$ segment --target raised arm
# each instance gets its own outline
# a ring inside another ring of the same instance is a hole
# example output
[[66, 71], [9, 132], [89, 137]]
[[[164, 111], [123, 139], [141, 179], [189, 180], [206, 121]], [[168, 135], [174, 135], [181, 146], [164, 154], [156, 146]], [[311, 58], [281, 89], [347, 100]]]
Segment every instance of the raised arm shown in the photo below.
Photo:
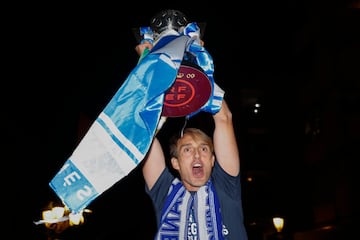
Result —
[[240, 157], [233, 125], [232, 117], [232, 113], [229, 108], [225, 100], [223, 100], [221, 108], [219, 112], [213, 115], [213, 118], [215, 123], [215, 127], [213, 135], [213, 139], [216, 158], [221, 167], [230, 175], [235, 176], [239, 174], [240, 168]]
[[152, 188], [162, 172], [166, 166], [164, 153], [163, 152], [162, 147], [160, 143], [156, 137], [155, 137], [149, 151], [147, 156], [144, 160], [144, 162], [142, 168], [143, 175], [145, 182], [147, 185], [150, 190]]

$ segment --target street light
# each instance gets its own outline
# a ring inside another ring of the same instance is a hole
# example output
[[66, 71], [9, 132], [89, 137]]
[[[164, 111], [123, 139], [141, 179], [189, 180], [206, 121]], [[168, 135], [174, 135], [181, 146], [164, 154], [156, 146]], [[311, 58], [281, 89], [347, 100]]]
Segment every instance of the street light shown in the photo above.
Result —
[[271, 220], [273, 220], [274, 227], [275, 227], [277, 232], [280, 233], [282, 230], [284, 226], [284, 218], [279, 217], [275, 217]]
[[52, 230], [57, 233], [60, 233], [67, 229], [68, 227], [81, 224], [84, 223], [84, 217], [83, 212], [89, 213], [92, 211], [88, 209], [85, 209], [78, 213], [73, 213], [65, 206], [55, 206], [50, 209], [44, 210], [42, 213], [42, 219], [33, 223], [37, 224], [35, 225], [44, 224], [46, 228]]

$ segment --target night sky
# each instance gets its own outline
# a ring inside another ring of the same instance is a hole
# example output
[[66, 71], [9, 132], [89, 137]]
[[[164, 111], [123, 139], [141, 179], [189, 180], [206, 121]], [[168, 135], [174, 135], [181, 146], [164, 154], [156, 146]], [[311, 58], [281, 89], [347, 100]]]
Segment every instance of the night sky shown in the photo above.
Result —
[[[359, 61], [358, 27], [359, 11], [351, 1], [345, 3], [331, 2], [329, 10], [317, 10], [323, 4], [291, 0], [272, 5], [266, 1], [253, 3], [221, 4], [199, 4], [195, 6], [183, 3], [152, 6], [126, 6], [102, 3], [30, 5], [14, 6], [10, 9], [14, 14], [7, 21], [7, 45], [9, 72], [3, 80], [4, 84], [2, 97], [4, 106], [5, 156], [16, 176], [9, 190], [12, 209], [28, 209], [11, 226], [28, 231], [31, 239], [45, 239], [43, 226], [34, 226], [33, 221], [41, 219], [41, 212], [49, 202], [58, 200], [48, 184], [70, 155], [89, 126], [105, 106], [136, 64], [138, 57], [133, 49], [137, 43], [131, 29], [149, 24], [150, 17], [160, 10], [173, 7], [185, 13], [191, 21], [207, 23], [204, 34], [205, 47], [213, 57], [215, 66], [215, 80], [225, 91], [228, 102], [233, 112], [244, 172], [244, 177], [253, 173], [278, 173], [301, 192], [296, 193], [264, 184], [258, 186], [257, 191], [250, 192], [244, 185], [244, 209], [247, 221], [296, 208], [290, 213], [299, 217], [301, 228], [306, 228], [312, 211], [307, 207], [312, 204], [305, 187], [311, 183], [300, 180], [304, 169], [310, 168], [311, 174], [315, 174], [321, 164], [301, 164], [302, 160], [315, 158], [322, 150], [327, 149], [326, 158], [335, 159], [334, 152], [339, 156], [344, 154], [355, 160], [353, 148], [359, 143], [359, 129], [355, 123], [359, 118], [359, 75], [358, 71]], [[90, 207], [93, 211], [86, 220], [86, 225], [65, 231], [64, 239], [111, 239], [115, 236], [128, 236], [132, 233], [135, 239], [149, 239], [154, 230], [154, 221], [149, 200], [144, 192], [142, 176], [136, 168], [131, 174], [93, 202]], [[324, 141], [306, 159], [308, 136], [304, 134], [305, 123], [309, 122], [313, 130], [318, 127], [316, 120], [318, 115], [323, 116], [320, 126], [326, 129], [341, 126], [344, 132], [328, 131], [334, 141]], [[263, 103], [264, 110], [258, 118], [251, 115], [250, 103], [254, 97]], [[273, 195], [276, 191], [289, 203], [284, 208], [273, 204]], [[194, 118], [192, 125], [204, 125], [205, 113]], [[350, 177], [354, 176], [350, 161]], [[328, 151], [335, 146], [338, 151]], [[171, 126], [164, 133], [164, 139]], [[267, 133], [258, 135], [255, 131]]]

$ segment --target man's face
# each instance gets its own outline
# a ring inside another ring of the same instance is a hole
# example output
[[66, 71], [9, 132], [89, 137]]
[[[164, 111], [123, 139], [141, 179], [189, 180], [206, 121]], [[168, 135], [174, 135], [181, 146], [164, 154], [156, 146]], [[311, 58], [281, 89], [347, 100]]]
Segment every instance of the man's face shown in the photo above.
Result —
[[210, 147], [206, 142], [199, 140], [195, 141], [191, 136], [185, 134], [178, 142], [178, 158], [173, 157], [171, 160], [172, 165], [179, 173], [182, 181], [187, 190], [191, 191], [195, 191], [202, 186], [205, 185], [209, 178], [214, 164], [215, 158], [211, 151]]

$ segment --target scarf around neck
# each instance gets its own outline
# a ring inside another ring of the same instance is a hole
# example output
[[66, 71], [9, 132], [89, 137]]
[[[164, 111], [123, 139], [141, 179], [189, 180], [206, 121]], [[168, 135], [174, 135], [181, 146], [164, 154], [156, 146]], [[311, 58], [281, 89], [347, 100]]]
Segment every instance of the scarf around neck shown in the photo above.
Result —
[[193, 194], [186, 190], [184, 186], [177, 177], [173, 181], [167, 197], [165, 203], [160, 222], [160, 226], [155, 238], [156, 240], [165, 239], [178, 239], [180, 240], [187, 239], [189, 215], [192, 207], [195, 213], [195, 219], [197, 219], [198, 239], [204, 240], [208, 239], [223, 240], [222, 231], [222, 223], [220, 211], [220, 205], [213, 185], [210, 180], [196, 192]]

